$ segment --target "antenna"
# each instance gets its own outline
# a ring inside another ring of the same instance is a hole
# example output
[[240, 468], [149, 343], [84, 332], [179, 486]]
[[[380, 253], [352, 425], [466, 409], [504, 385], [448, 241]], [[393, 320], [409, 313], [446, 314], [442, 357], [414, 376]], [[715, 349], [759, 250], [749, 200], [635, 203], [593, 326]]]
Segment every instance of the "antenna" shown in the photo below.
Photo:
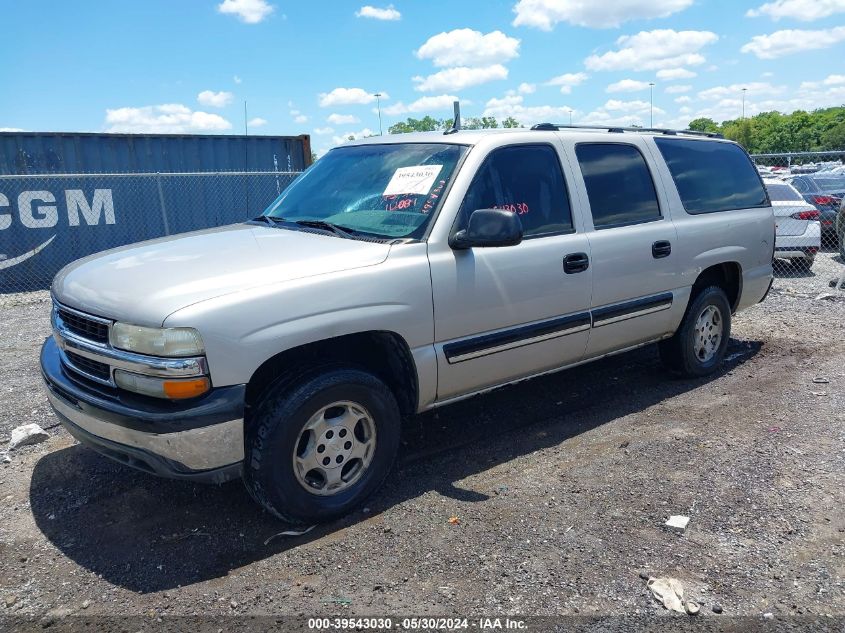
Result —
[[457, 133], [461, 128], [460, 104], [457, 100], [453, 102], [454, 114], [452, 125], [449, 129], [445, 130], [443, 134], [446, 135]]

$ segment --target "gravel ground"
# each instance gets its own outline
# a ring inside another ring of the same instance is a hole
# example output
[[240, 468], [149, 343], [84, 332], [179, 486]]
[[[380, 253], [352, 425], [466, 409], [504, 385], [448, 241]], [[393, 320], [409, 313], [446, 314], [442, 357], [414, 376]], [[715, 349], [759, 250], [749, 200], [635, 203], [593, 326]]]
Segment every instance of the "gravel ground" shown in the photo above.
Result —
[[[837, 255], [820, 254], [812, 274], [782, 270], [767, 301], [737, 316], [728, 359], [721, 373], [704, 380], [671, 380], [661, 368], [653, 347], [497, 391], [405, 422], [402, 454], [385, 488], [360, 512], [299, 537], [273, 536], [287, 528], [258, 510], [237, 481], [218, 487], [160, 480], [122, 467], [78, 445], [56, 422], [47, 404], [37, 365], [38, 347], [49, 331], [47, 293], [0, 296], [0, 448], [5, 447], [13, 427], [34, 421], [49, 431], [49, 441], [10, 452], [11, 462], [0, 465], [0, 613], [36, 619], [52, 614], [167, 616], [185, 614], [430, 614], [555, 615], [664, 614], [641, 576], [671, 576], [680, 579], [707, 617], [845, 613], [845, 407], [845, 343], [842, 336], [845, 301], [817, 298], [843, 266]], [[685, 534], [669, 532], [662, 523], [674, 513], [692, 517]]]

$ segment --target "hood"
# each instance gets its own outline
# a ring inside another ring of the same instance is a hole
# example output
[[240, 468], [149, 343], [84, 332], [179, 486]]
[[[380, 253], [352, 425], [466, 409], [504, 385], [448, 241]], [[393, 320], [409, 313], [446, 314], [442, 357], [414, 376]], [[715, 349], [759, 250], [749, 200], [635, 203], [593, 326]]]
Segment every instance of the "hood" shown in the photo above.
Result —
[[57, 300], [71, 307], [97, 315], [140, 325], [159, 326], [168, 315], [191, 304], [245, 289], [379, 264], [386, 259], [391, 245], [286, 229], [244, 224], [239, 224], [154, 240], [107, 251], [78, 260], [62, 269], [54, 279], [52, 291]]

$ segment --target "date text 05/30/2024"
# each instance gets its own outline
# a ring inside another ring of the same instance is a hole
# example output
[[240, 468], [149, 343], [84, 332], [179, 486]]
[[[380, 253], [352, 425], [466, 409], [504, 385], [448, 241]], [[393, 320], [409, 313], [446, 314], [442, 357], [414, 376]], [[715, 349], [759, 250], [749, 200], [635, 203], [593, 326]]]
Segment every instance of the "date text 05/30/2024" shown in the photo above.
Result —
[[372, 630], [376, 631], [391, 630], [415, 630], [419, 631], [442, 630], [525, 630], [527, 626], [524, 620], [508, 618], [447, 618], [425, 617], [408, 617], [395, 620], [391, 618], [363, 617], [361, 618], [309, 618], [308, 623], [308, 628], [315, 631], [342, 630]]

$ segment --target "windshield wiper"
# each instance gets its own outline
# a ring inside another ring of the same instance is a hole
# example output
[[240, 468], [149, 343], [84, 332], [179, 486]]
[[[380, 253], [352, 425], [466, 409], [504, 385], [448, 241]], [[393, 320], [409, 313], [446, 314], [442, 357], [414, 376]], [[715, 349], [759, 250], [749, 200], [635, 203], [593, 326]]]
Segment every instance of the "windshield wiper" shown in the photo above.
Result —
[[350, 239], [355, 239], [354, 231], [350, 229], [328, 222], [320, 220], [300, 220], [292, 222], [295, 224], [301, 226], [312, 228], [322, 229], [330, 231], [339, 236]]
[[265, 215], [261, 215], [257, 217], [252, 219], [251, 222], [263, 222], [271, 226], [275, 226], [279, 221], [280, 223], [281, 219], [270, 216]]

